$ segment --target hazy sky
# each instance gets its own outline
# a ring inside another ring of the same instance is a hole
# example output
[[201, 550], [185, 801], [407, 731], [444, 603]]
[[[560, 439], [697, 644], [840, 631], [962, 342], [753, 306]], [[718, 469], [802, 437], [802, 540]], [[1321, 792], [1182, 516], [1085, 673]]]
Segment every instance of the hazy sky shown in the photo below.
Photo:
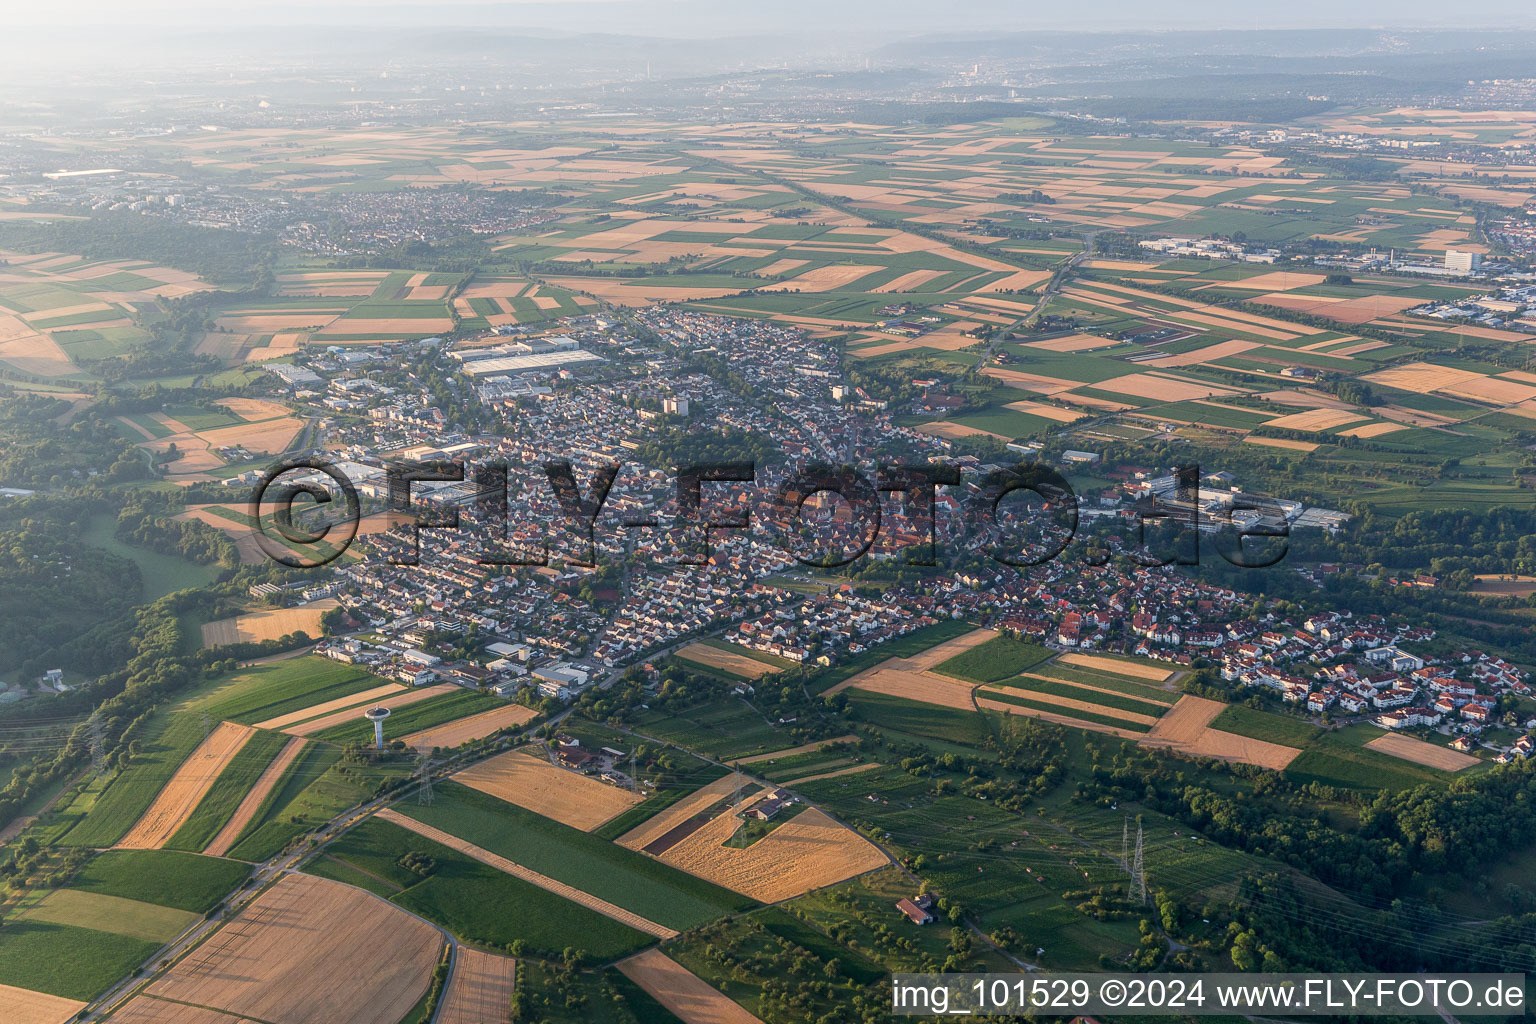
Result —
[[172, 30], [288, 24], [354, 24], [360, 27], [499, 25], [586, 32], [614, 32], [688, 36], [767, 32], [779, 34], [832, 29], [873, 35], [900, 32], [1064, 28], [1096, 30], [1163, 29], [1377, 27], [1536, 28], [1536, 4], [1529, 0], [1484, 0], [1472, 5], [1440, 0], [1296, 0], [1262, 5], [1251, 0], [1100, 0], [1068, 5], [1055, 0], [445, 0], [437, 3], [393, 4], [370, 0], [322, 0], [316, 3], [265, 3], [248, 0], [56, 0], [45, 4], [13, 4], [4, 19], [12, 26], [26, 24], [59, 28], [125, 24]]

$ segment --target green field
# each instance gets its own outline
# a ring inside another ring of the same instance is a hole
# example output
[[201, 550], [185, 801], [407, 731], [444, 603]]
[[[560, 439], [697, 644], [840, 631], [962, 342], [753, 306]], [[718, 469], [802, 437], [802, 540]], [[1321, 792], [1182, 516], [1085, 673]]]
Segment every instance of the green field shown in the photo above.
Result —
[[[606, 961], [655, 942], [653, 938], [544, 890], [507, 875], [391, 823], [372, 818], [330, 848], [334, 856], [401, 888], [389, 898], [404, 908], [436, 922], [464, 939], [504, 950], [519, 939], [535, 950], [555, 955], [568, 948], [584, 950], [591, 957]], [[434, 872], [424, 880], [399, 866], [398, 860], [409, 851], [421, 852], [436, 861]]]
[[1211, 723], [1210, 728], [1293, 747], [1304, 748], [1319, 735], [1321, 730], [1310, 722], [1270, 713], [1239, 705], [1233, 705], [1224, 709]]
[[342, 777], [334, 768], [341, 757], [341, 751], [328, 745], [312, 743], [304, 749], [283, 774], [229, 852], [230, 857], [242, 860], [263, 861], [280, 852], [287, 843], [365, 798], [367, 792], [357, 783]]
[[1028, 670], [1052, 656], [1052, 652], [1037, 644], [1005, 635], [998, 635], [937, 665], [934, 672], [978, 683], [992, 683]]
[[69, 884], [73, 889], [120, 897], [201, 914], [211, 909], [248, 877], [250, 870], [248, 865], [229, 860], [164, 850], [108, 850], [93, 857]]
[[244, 745], [220, 774], [188, 819], [165, 844], [166, 849], [198, 852], [204, 849], [229, 819], [261, 774], [291, 738], [281, 732], [257, 731]]
[[295, 712], [325, 702], [384, 685], [385, 681], [359, 668], [313, 655], [242, 669], [212, 690], [182, 705], [186, 710], [206, 713], [216, 718], [252, 724]]
[[972, 631], [975, 626], [962, 620], [947, 619], [870, 648], [861, 654], [853, 656], [818, 674], [810, 686], [813, 692], [822, 692], [864, 670], [888, 659], [910, 657], [939, 644]]
[[28, 920], [7, 920], [0, 930], [0, 983], [73, 999], [89, 1001], [135, 970], [161, 947], [161, 943], [89, 929]]
[[198, 914], [148, 903], [74, 889], [57, 889], [26, 905], [13, 915], [14, 919], [88, 928], [142, 940], [163, 943], [172, 939], [201, 918]]
[[215, 580], [222, 570], [218, 565], [202, 565], [178, 556], [164, 554], [120, 541], [115, 537], [116, 517], [108, 512], [91, 516], [81, 534], [81, 542], [87, 546], [104, 549], [111, 554], [127, 559], [139, 567], [141, 583], [140, 598], [147, 603], [177, 591], [205, 586]]
[[1408, 789], [1421, 784], [1444, 782], [1450, 774], [1365, 748], [1366, 743], [1384, 734], [1383, 730], [1367, 725], [1353, 725], [1340, 730], [1323, 732], [1286, 767], [1285, 775], [1300, 783], [1315, 782], [1347, 789], [1376, 790], [1395, 790]]
[[[1153, 703], [1118, 694], [1108, 694], [1068, 683], [1025, 678], [1007, 679], [1001, 684], [1010, 689], [1051, 695], [1099, 705], [1158, 718], [1168, 710], [1168, 705]], [[1075, 709], [1063, 708], [1062, 713], [1070, 715], [1079, 715]]]
[[513, 861], [666, 926], [681, 930], [753, 905], [753, 901], [627, 849], [451, 782], [443, 784], [433, 804], [401, 803], [398, 811]]
[[139, 755], [111, 781], [85, 818], [59, 841], [64, 845], [100, 848], [110, 847], [123, 837], [147, 810], [165, 783], [206, 736], [197, 716], [175, 714], [163, 708], [151, 716], [143, 731]]

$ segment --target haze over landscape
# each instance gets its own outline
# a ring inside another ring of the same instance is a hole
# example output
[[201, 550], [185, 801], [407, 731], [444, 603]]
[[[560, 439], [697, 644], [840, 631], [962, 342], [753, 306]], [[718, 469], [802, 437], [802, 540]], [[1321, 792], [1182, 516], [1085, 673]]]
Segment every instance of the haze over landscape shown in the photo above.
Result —
[[915, 1004], [950, 1017], [990, 996], [1051, 1020], [1301, 1019], [1260, 1002], [1356, 979], [1466, 980], [1469, 1002], [1388, 1006], [1398, 1019], [1518, 1020], [1536, 959], [1536, 358], [1536, 17], [1527, 3], [1105, 4], [631, 1], [272, 4], [70, 1], [11, 12], [0, 40], [0, 1021], [4, 1024], [873, 1024]]

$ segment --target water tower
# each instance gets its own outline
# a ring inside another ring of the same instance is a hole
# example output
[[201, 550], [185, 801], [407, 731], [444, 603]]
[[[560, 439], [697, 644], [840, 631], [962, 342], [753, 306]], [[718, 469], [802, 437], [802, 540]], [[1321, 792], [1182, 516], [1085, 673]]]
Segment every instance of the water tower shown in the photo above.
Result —
[[365, 717], [374, 724], [376, 741], [376, 747], [381, 750], [384, 748], [384, 741], [383, 724], [391, 713], [389, 708], [380, 706], [371, 708], [365, 711]]

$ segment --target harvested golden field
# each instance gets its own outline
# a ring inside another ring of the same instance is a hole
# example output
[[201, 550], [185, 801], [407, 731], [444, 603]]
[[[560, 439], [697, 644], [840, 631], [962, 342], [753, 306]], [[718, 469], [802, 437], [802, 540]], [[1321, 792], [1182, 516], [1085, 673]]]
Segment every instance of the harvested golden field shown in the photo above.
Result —
[[617, 844], [633, 850], [640, 850], [724, 798], [730, 796], [746, 777], [738, 773], [733, 773], [709, 783], [665, 809], [615, 840]]
[[919, 270], [906, 273], [872, 290], [877, 293], [886, 293], [919, 290], [922, 285], [935, 278], [944, 276], [945, 271], [929, 270]]
[[583, 831], [590, 831], [643, 800], [639, 795], [584, 775], [557, 767], [538, 754], [526, 749], [519, 749], [482, 761], [453, 776], [454, 780], [482, 792]]
[[617, 968], [686, 1024], [764, 1024], [761, 1020], [687, 970], [658, 949], [650, 949], [619, 963]]
[[1192, 351], [1141, 361], [1140, 365], [1153, 366], [1161, 368], [1195, 365], [1239, 354], [1261, 346], [1256, 342], [1237, 340], [1230, 340], [1209, 345]]
[[1212, 729], [1209, 724], [1228, 706], [1223, 703], [1185, 694], [1140, 741], [1145, 746], [1166, 748], [1180, 753], [1254, 765], [1275, 770], [1284, 769], [1301, 751], [1295, 748]]
[[1339, 436], [1363, 438], [1375, 437], [1406, 429], [1402, 424], [1382, 422], [1377, 422], [1338, 431]]
[[996, 700], [978, 693], [976, 704], [980, 710], [1029, 717], [1081, 730], [1097, 732], [1130, 740], [1141, 740], [1146, 734], [1129, 728], [1122, 728], [1076, 718], [1066, 713], [1058, 714], [1014, 703]]
[[240, 424], [199, 432], [196, 436], [214, 448], [241, 446], [252, 452], [280, 453], [286, 450], [302, 426], [302, 422], [290, 415], [279, 418], [248, 424]]
[[972, 698], [973, 685], [924, 671], [886, 667], [889, 662], [864, 671], [827, 691], [829, 695], [847, 688], [856, 688], [867, 692], [878, 693], [924, 703], [964, 710], [973, 710], [976, 706]]
[[392, 318], [347, 318], [333, 319], [312, 339], [317, 342], [329, 343], [367, 336], [370, 342], [419, 337], [451, 331], [454, 323], [447, 316], [440, 318], [414, 317]]
[[1264, 426], [1295, 430], [1317, 432], [1370, 418], [1354, 411], [1325, 408], [1318, 408], [1285, 415], [1267, 421]]
[[1240, 393], [1237, 389], [1150, 373], [1137, 373], [1101, 381], [1092, 385], [1095, 390], [1151, 399], [1166, 402], [1175, 402], [1214, 397], [1229, 396]]
[[261, 421], [289, 415], [290, 411], [287, 407], [277, 402], [263, 399], [233, 397], [216, 400], [214, 404], [224, 408], [247, 422]]
[[417, 703], [444, 694], [460, 692], [460, 688], [452, 684], [439, 684], [395, 692], [378, 700], [369, 701], [366, 705], [357, 705], [285, 728], [281, 731], [294, 736], [309, 736], [340, 724], [363, 720], [363, 712], [369, 707], [383, 707], [392, 709]]
[[1174, 676], [1174, 670], [1166, 669], [1159, 666], [1122, 660], [1114, 658], [1076, 653], [1062, 654], [1057, 660], [1062, 664], [1074, 665], [1110, 674], [1124, 676], [1135, 679], [1163, 682]]
[[710, 667], [724, 670], [738, 676], [751, 680], [779, 672], [778, 668], [740, 653], [725, 650], [703, 643], [693, 643], [675, 652], [676, 656]]
[[[1116, 720], [1151, 726], [1159, 720], [1153, 716], [1099, 704], [1088, 699], [1092, 694], [1085, 692], [1082, 699], [1038, 691], [1029, 691], [1028, 698], [1033, 701], [1056, 706], [1071, 711], [1080, 711]], [[975, 693], [978, 700], [985, 696], [996, 697], [1000, 696], [1017, 695], [1007, 687], [982, 687]]]
[[141, 994], [111, 1016], [111, 1024], [250, 1024], [243, 1018], [203, 1007], [168, 1001]]
[[193, 752], [170, 779], [141, 818], [116, 846], [122, 849], [159, 849], [185, 823], [219, 775], [255, 732], [251, 727], [222, 721]]
[[738, 814], [768, 796], [765, 791], [727, 810], [664, 852], [658, 860], [765, 903], [779, 902], [889, 864], [887, 857], [877, 847], [815, 808], [806, 809], [745, 849], [723, 846], [741, 824]]
[[83, 1002], [7, 985], [0, 984], [0, 1007], [4, 1007], [6, 1024], [65, 1024], [88, 1005]]
[[635, 929], [662, 939], [674, 938], [678, 932], [517, 863], [387, 807], [377, 812], [376, 816], [464, 854], [484, 864], [578, 904]]
[[507, 1019], [510, 1002], [515, 990], [516, 960], [483, 952], [459, 944], [455, 951], [452, 978], [442, 998], [441, 1006], [434, 1024], [499, 1024]]
[[836, 744], [856, 742], [860, 738], [852, 733], [839, 737], [811, 742], [794, 747], [733, 759], [732, 763], [740, 765], [760, 763], [817, 751], [823, 747]]
[[306, 739], [294, 737], [283, 747], [246, 794], [230, 819], [202, 852], [206, 856], [224, 857], [242, 832], [255, 816], [267, 796], [307, 743]]
[[1089, 415], [1085, 412], [1024, 400], [1006, 403], [1005, 408], [1032, 414], [1064, 423], [1074, 422]]
[[1004, 442], [1011, 441], [1012, 437], [954, 422], [942, 421], [922, 424], [912, 428], [922, 433], [951, 440], [974, 436], [987, 436]]
[[536, 718], [539, 714], [531, 708], [517, 704], [508, 705], [493, 709], [401, 737], [409, 748], [427, 750], [437, 747], [450, 748], [491, 735], [501, 729], [520, 726]]
[[167, 942], [200, 920], [200, 916], [191, 912], [100, 893], [65, 888], [48, 891], [41, 899], [26, 904], [11, 915], [16, 919], [95, 929], [158, 943]]
[[392, 695], [407, 692], [409, 688], [399, 683], [386, 683], [371, 689], [330, 700], [254, 724], [257, 729], [280, 730], [294, 724], [349, 708], [353, 708], [379, 700]]
[[1365, 380], [1402, 390], [1423, 394], [1449, 387], [1453, 387], [1483, 378], [1484, 374], [1472, 371], [1417, 362], [1389, 368], [1362, 376]]
[[1284, 439], [1255, 436], [1249, 435], [1242, 440], [1246, 443], [1280, 449], [1307, 452], [1315, 451], [1320, 444]]
[[1421, 765], [1450, 772], [1454, 772], [1481, 763], [1477, 757], [1408, 736], [1389, 733], [1364, 744], [1368, 748]]
[[265, 893], [147, 989], [147, 994], [262, 1020], [309, 1024], [383, 1024], [399, 1021], [426, 991], [444, 941], [437, 929], [372, 894], [327, 879], [286, 873]]
[[299, 608], [266, 609], [202, 625], [203, 647], [210, 648], [240, 642], [275, 640], [293, 632], [302, 631], [315, 640], [321, 637], [321, 619], [325, 612], [338, 606], [336, 599], [328, 598]]

